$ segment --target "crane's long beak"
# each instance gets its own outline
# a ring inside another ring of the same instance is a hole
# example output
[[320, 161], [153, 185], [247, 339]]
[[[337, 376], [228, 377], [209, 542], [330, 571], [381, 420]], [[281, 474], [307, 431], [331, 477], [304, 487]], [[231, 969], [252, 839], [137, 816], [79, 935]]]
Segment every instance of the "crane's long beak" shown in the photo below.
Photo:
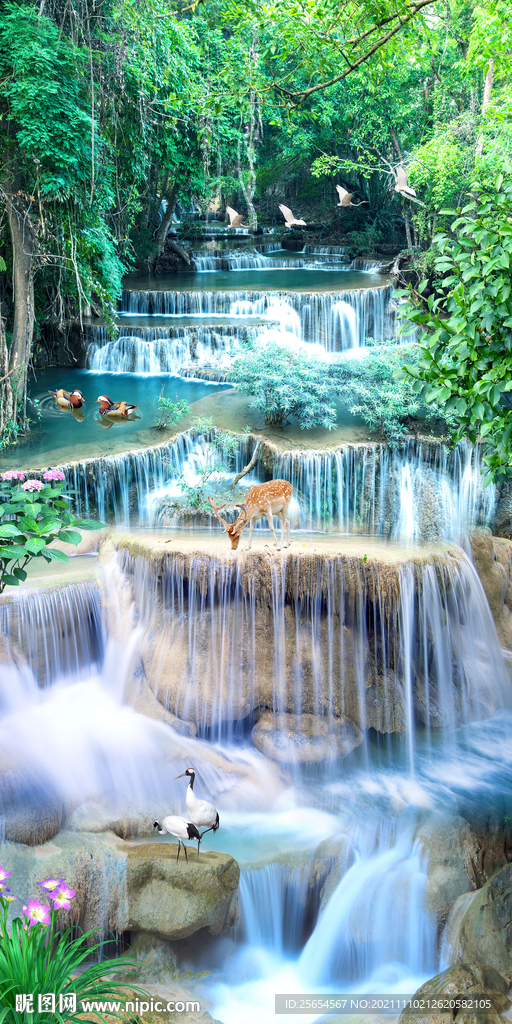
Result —
[[186, 772], [174, 778], [178, 779], [185, 776], [186, 774]]

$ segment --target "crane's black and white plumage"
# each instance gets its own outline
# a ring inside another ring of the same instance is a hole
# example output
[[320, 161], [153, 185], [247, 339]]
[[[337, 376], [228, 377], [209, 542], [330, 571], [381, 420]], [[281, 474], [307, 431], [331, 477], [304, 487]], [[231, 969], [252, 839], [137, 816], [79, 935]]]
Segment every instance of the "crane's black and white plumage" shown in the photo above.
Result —
[[416, 197], [416, 192], [412, 187], [408, 185], [406, 171], [400, 164], [396, 169], [395, 191], [404, 197], [406, 197], [419, 204], [424, 206], [425, 204]]
[[168, 834], [172, 835], [178, 839], [178, 848], [177, 861], [179, 860], [180, 848], [182, 845], [188, 863], [188, 858], [187, 849], [183, 842], [184, 839], [193, 840], [198, 840], [198, 857], [199, 855], [199, 845], [201, 837], [195, 824], [177, 815], [169, 815], [162, 819], [162, 827], [157, 819], [153, 822], [153, 826], [158, 829], [159, 834]]
[[279, 208], [283, 215], [285, 219], [285, 224], [287, 228], [291, 228], [295, 225], [303, 226], [307, 226], [305, 221], [303, 220], [296, 219], [291, 209], [280, 203]]
[[351, 202], [354, 193], [350, 193], [340, 185], [336, 185], [336, 189], [338, 193], [340, 201], [337, 205], [342, 207], [345, 206], [351, 206], [356, 207], [360, 205], [368, 204], [368, 201], [362, 201], [359, 203], [355, 204]]
[[188, 814], [190, 819], [196, 826], [205, 828], [201, 835], [201, 839], [206, 832], [211, 830], [216, 831], [219, 827], [219, 815], [214, 805], [207, 801], [198, 799], [194, 793], [193, 789], [195, 778], [195, 770], [189, 767], [185, 772], [175, 778], [189, 777], [189, 783], [186, 793], [186, 803]]

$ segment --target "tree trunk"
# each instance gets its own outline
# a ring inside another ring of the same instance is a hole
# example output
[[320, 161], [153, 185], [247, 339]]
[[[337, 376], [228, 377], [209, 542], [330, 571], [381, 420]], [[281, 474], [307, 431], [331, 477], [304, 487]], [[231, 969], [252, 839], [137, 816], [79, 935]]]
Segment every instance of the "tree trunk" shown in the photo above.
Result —
[[404, 219], [406, 235], [408, 249], [413, 249], [411, 234], [409, 216], [408, 212], [404, 207]]
[[162, 253], [174, 213], [179, 189], [179, 184], [175, 182], [170, 193], [164, 215], [156, 233], [155, 238], [158, 248], [158, 256]]
[[33, 256], [35, 243], [33, 230], [20, 188], [14, 191], [20, 183], [15, 179], [13, 193], [7, 196], [7, 212], [12, 242], [13, 263], [14, 317], [12, 339], [9, 357], [9, 365], [10, 381], [16, 382], [13, 417], [19, 416], [20, 408], [23, 407], [23, 425], [26, 426], [26, 389], [28, 364], [31, 356], [34, 322]]
[[[486, 111], [490, 104], [491, 96], [494, 80], [494, 58], [491, 58], [485, 79], [484, 86], [484, 91], [481, 112], [482, 119], [484, 116]], [[482, 130], [477, 140], [475, 157], [480, 157], [483, 155], [484, 143], [484, 135]]]
[[9, 440], [11, 432], [10, 427], [13, 419], [14, 405], [14, 399], [9, 372], [9, 353], [7, 347], [5, 331], [5, 320], [0, 316], [0, 440]]

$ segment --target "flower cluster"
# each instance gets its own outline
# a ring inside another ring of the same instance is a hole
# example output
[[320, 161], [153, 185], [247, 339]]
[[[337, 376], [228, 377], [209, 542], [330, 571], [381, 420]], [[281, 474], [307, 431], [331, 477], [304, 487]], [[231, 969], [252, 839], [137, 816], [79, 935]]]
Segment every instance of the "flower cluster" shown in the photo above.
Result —
[[62, 471], [58, 470], [50, 470], [52, 469], [46, 471], [43, 475], [43, 479], [47, 481], [65, 481], [65, 475]]
[[29, 492], [40, 491], [45, 487], [42, 481], [35, 479], [30, 479], [22, 484], [22, 489]]
[[52, 878], [43, 883], [39, 883], [43, 889], [45, 889], [49, 897], [53, 901], [55, 909], [70, 909], [70, 900], [75, 896], [76, 890], [69, 889], [64, 878], [56, 879]]
[[1, 476], [2, 481], [10, 481], [17, 480], [21, 481], [25, 480], [25, 475], [22, 471], [16, 470], [11, 470], [4, 472]]
[[[55, 879], [51, 878], [39, 884], [44, 889], [56, 910], [65, 909], [70, 909], [70, 900], [76, 895], [76, 891], [68, 887], [65, 878]], [[40, 923], [44, 927], [51, 925], [51, 909], [49, 905], [42, 904], [38, 899], [31, 898], [27, 905], [23, 905], [23, 913], [28, 919], [27, 928]], [[5, 881], [12, 873], [0, 866], [0, 899], [8, 903], [16, 899], [5, 885]]]

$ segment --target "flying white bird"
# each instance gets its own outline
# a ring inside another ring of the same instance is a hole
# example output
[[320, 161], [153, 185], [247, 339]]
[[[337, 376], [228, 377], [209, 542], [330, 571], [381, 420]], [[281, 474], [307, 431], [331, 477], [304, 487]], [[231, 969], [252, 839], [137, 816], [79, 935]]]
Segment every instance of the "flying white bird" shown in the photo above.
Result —
[[153, 823], [154, 828], [158, 829], [159, 834], [168, 834], [172, 835], [178, 839], [178, 848], [177, 861], [179, 860], [180, 848], [182, 845], [185, 852], [186, 861], [188, 862], [187, 848], [182, 841], [185, 839], [198, 841], [198, 857], [199, 855], [199, 844], [201, 838], [197, 828], [194, 824], [179, 816], [175, 815], [171, 815], [163, 818], [162, 825], [155, 819]]
[[363, 201], [359, 203], [355, 204], [351, 202], [354, 193], [350, 193], [341, 186], [336, 184], [336, 189], [339, 195], [340, 201], [337, 205], [342, 207], [345, 206], [351, 206], [356, 207], [365, 203], [368, 203], [368, 201]]
[[231, 207], [227, 206], [226, 211], [229, 217], [230, 221], [229, 228], [242, 227], [248, 227], [242, 224], [243, 219], [243, 215], [238, 213]]
[[196, 826], [201, 827], [205, 827], [205, 831], [201, 833], [201, 839], [207, 831], [211, 830], [216, 831], [219, 827], [219, 815], [215, 807], [208, 801], [198, 799], [194, 793], [193, 789], [195, 778], [195, 772], [192, 768], [188, 768], [185, 772], [175, 778], [188, 777], [190, 781], [186, 793], [186, 804], [188, 813], [191, 821]]
[[406, 172], [403, 166], [399, 165], [396, 170], [396, 174], [395, 191], [401, 195], [410, 199], [420, 205], [426, 206], [421, 200], [417, 199], [415, 190], [408, 185]]
[[305, 220], [299, 220], [295, 218], [292, 211], [288, 208], [280, 203], [279, 208], [283, 215], [285, 219], [286, 227], [290, 228], [294, 225], [307, 226]]

